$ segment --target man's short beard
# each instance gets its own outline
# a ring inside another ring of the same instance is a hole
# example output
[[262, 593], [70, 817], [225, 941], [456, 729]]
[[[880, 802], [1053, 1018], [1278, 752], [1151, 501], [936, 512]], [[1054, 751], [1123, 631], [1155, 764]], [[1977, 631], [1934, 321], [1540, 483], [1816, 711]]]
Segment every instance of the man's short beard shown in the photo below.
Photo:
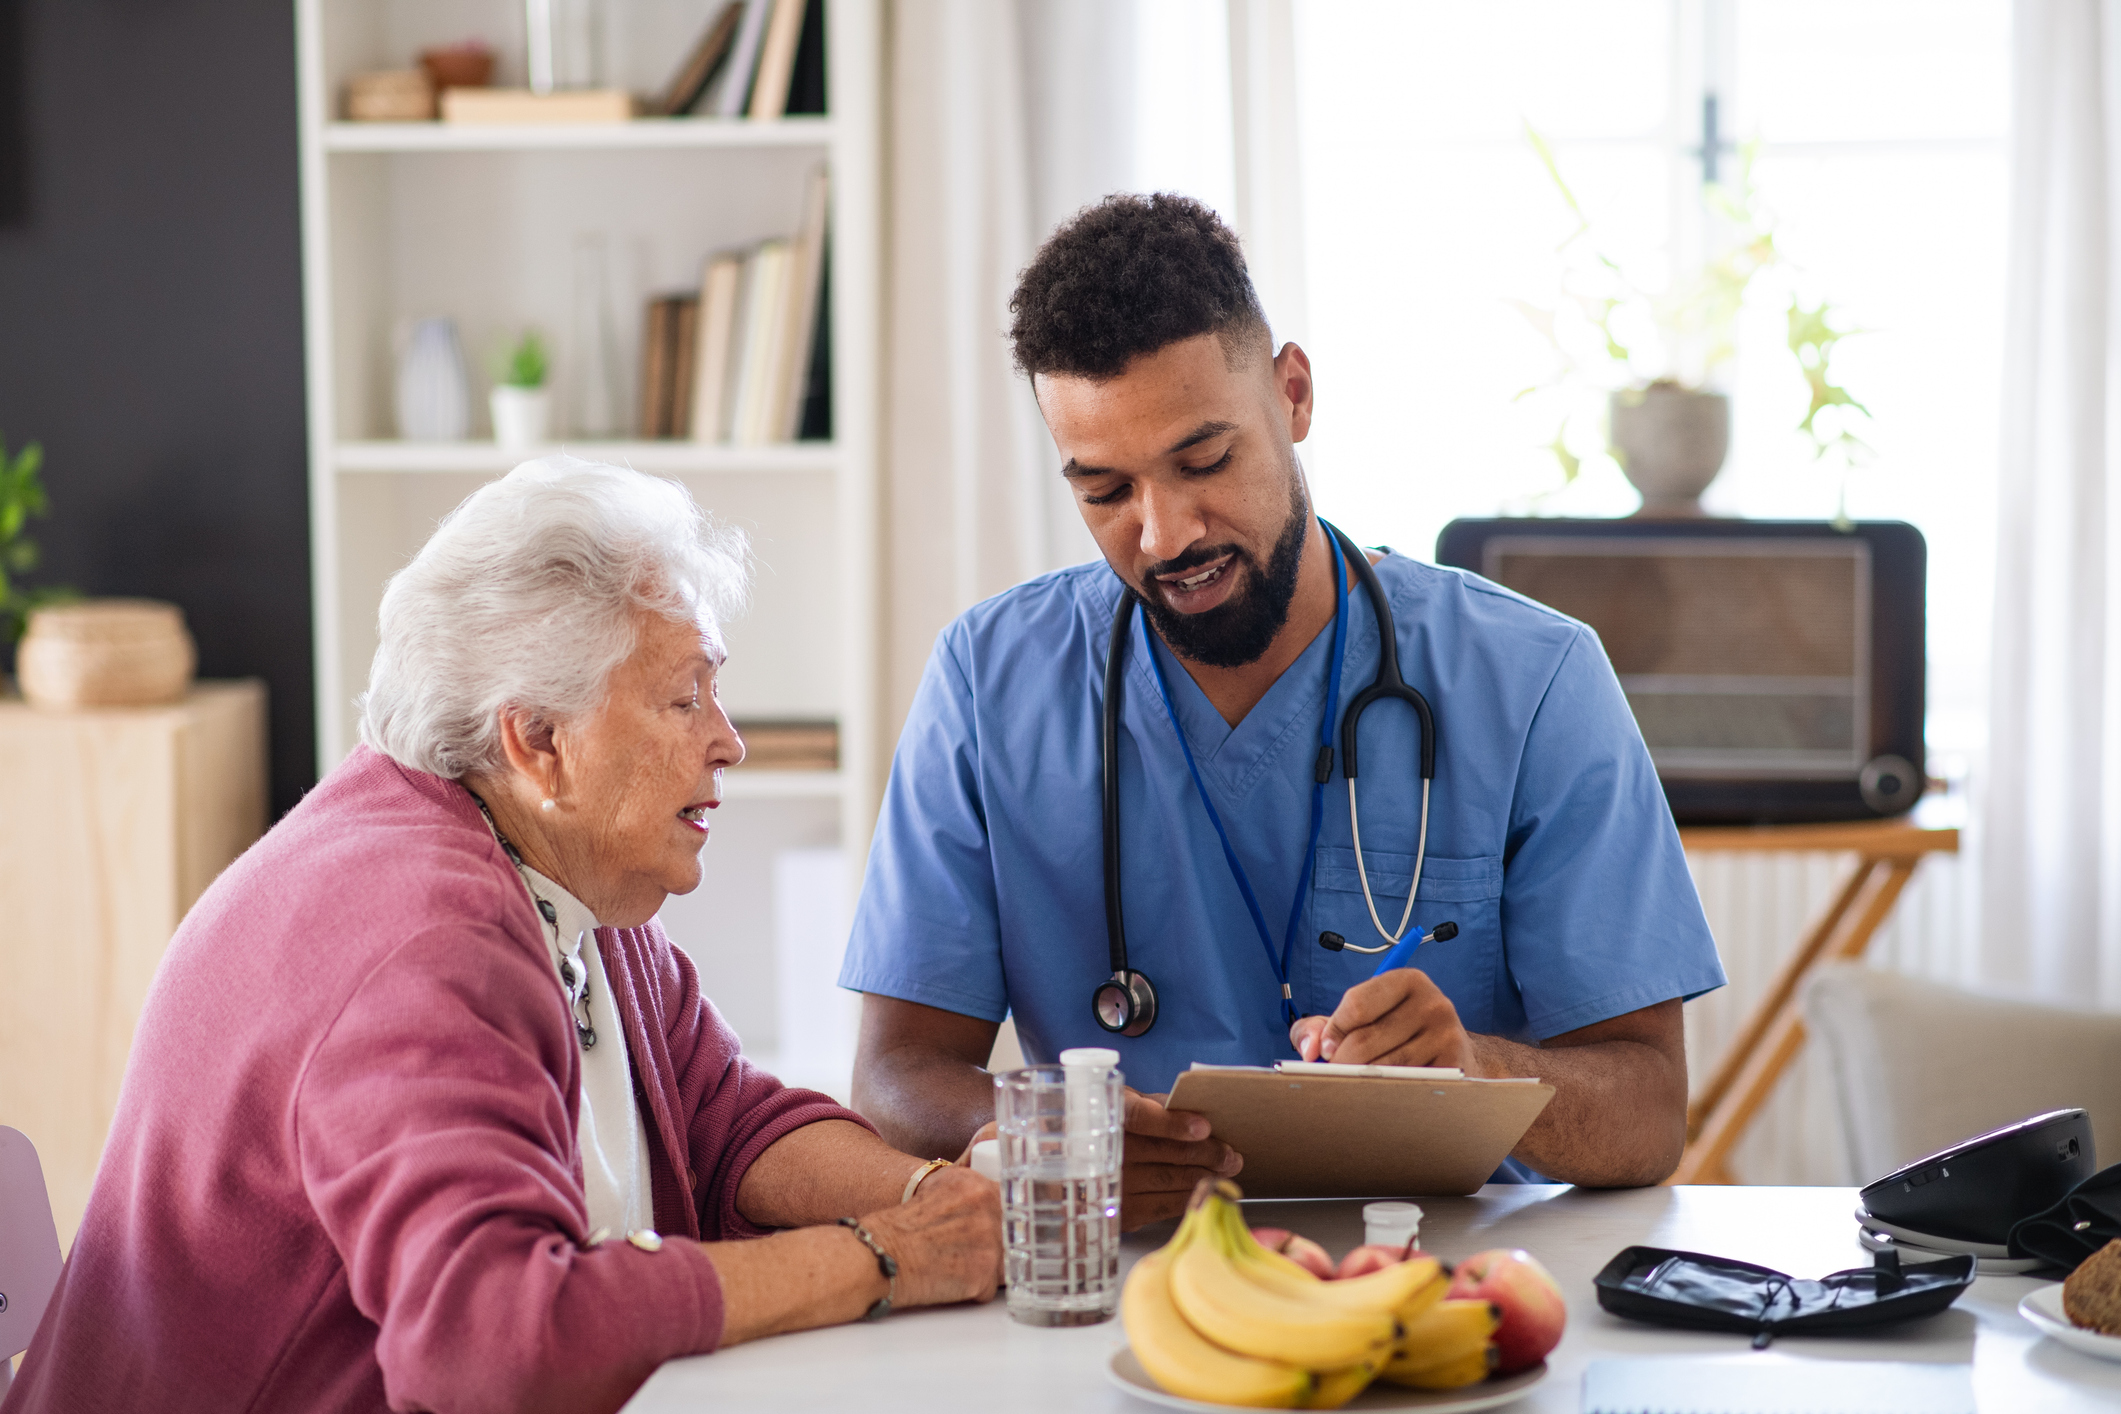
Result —
[[[1155, 567], [1145, 574], [1141, 596], [1148, 619], [1172, 651], [1182, 657], [1211, 668], [1238, 668], [1260, 660], [1287, 622], [1297, 583], [1301, 556], [1311, 517], [1300, 479], [1292, 487], [1291, 514], [1263, 572], [1248, 551], [1234, 545], [1202, 548]], [[1227, 574], [1249, 570], [1247, 582], [1217, 607], [1194, 614], [1180, 614], [1167, 605], [1158, 578], [1208, 563], [1228, 553], [1232, 558]]]

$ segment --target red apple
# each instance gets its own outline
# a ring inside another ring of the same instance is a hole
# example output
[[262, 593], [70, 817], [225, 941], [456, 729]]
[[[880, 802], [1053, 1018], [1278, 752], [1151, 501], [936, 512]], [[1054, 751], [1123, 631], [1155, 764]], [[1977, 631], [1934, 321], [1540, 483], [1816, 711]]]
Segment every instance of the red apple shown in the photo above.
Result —
[[1406, 1248], [1381, 1245], [1363, 1245], [1353, 1249], [1344, 1256], [1335, 1274], [1340, 1280], [1358, 1277], [1400, 1263], [1406, 1257]]
[[1323, 1280], [1333, 1279], [1336, 1274], [1332, 1260], [1324, 1248], [1312, 1240], [1299, 1235], [1292, 1235], [1282, 1254]]
[[1566, 1323], [1566, 1305], [1559, 1288], [1544, 1266], [1523, 1249], [1490, 1249], [1458, 1263], [1445, 1299], [1486, 1299], [1500, 1310], [1500, 1324], [1492, 1340], [1498, 1355], [1497, 1373], [1504, 1374], [1527, 1369], [1539, 1363], [1559, 1342]]
[[1260, 1245], [1290, 1259], [1321, 1279], [1332, 1279], [1335, 1274], [1332, 1259], [1320, 1245], [1285, 1228], [1251, 1228], [1252, 1236]]

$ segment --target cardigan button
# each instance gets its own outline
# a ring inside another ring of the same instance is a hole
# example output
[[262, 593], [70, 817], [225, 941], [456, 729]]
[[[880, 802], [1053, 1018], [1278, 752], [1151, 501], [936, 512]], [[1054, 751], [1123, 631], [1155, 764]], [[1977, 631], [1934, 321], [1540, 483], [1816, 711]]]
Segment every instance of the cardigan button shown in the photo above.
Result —
[[663, 1238], [653, 1229], [644, 1228], [628, 1233], [627, 1241], [644, 1252], [659, 1252], [663, 1245]]

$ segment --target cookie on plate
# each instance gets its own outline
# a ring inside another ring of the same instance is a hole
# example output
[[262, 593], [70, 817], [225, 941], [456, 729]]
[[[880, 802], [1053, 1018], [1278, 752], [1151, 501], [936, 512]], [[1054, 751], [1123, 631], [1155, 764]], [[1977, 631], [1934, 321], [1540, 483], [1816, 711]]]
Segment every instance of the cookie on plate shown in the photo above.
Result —
[[2109, 1335], [2121, 1336], [2121, 1239], [2116, 1239], [2080, 1264], [2063, 1284], [2063, 1308], [2070, 1321], [2078, 1327]]

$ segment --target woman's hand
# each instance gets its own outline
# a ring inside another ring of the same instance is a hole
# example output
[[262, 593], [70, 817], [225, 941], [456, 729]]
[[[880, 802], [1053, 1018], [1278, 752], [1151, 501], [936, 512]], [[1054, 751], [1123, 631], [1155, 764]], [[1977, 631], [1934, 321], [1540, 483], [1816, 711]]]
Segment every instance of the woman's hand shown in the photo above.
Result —
[[930, 1172], [911, 1201], [863, 1216], [862, 1223], [898, 1264], [896, 1307], [991, 1300], [1002, 1279], [1002, 1254], [1000, 1193], [997, 1185], [965, 1168], [953, 1166]]

